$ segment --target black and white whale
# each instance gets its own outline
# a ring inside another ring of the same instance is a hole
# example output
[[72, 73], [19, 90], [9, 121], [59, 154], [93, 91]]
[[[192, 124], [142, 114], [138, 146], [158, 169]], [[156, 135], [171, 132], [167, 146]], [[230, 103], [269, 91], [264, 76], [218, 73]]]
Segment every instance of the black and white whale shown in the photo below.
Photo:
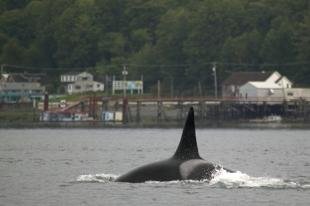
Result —
[[[192, 106], [189, 111], [180, 142], [178, 147], [175, 153], [171, 158], [142, 166], [131, 171], [121, 176], [116, 179], [117, 182], [125, 182], [136, 183], [148, 181], [162, 181], [185, 180], [203, 180], [205, 179], [210, 180], [212, 176], [216, 170], [219, 166], [206, 161], [200, 157], [198, 150], [196, 139], [194, 112]], [[230, 172], [232, 171], [225, 169]]]

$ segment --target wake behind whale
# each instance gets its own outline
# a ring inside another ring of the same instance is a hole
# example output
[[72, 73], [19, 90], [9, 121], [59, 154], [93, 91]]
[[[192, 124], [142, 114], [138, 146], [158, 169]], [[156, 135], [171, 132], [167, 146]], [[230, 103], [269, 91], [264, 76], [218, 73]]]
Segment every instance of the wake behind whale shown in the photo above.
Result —
[[[211, 180], [206, 179], [204, 180], [179, 180], [163, 182], [159, 181], [148, 181], [143, 184], [160, 185], [165, 185], [186, 184], [191, 185], [200, 184], [207, 187], [214, 188], [223, 188], [227, 189], [242, 188], [246, 188], [281, 189], [299, 189], [306, 190], [310, 189], [310, 183], [302, 183], [290, 180], [285, 180], [280, 178], [266, 177], [254, 177], [242, 172], [238, 171], [232, 173], [227, 171], [222, 168], [218, 168], [213, 176]], [[77, 177], [76, 182], [81, 183], [98, 183], [103, 184], [116, 183], [115, 180], [120, 176], [113, 174], [88, 174], [86, 175], [81, 175]]]

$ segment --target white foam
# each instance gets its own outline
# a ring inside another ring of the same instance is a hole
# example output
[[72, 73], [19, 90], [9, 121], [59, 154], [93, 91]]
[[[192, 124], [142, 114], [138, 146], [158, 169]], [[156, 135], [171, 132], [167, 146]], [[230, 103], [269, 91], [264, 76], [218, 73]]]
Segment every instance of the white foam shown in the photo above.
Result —
[[310, 184], [306, 184], [301, 187], [304, 189], [310, 189]]
[[264, 187], [277, 189], [294, 188], [303, 188], [307, 185], [301, 185], [297, 183], [290, 181], [286, 181], [282, 179], [269, 177], [252, 177], [246, 174], [239, 171], [232, 173], [228, 172], [222, 168], [215, 173], [214, 174], [212, 179], [210, 180], [209, 185], [214, 186], [219, 186], [227, 188], [257, 188]]
[[102, 173], [104, 174], [96, 174], [94, 175], [90, 174], [86, 175], [82, 175], [78, 176], [76, 181], [81, 182], [94, 182], [105, 183], [113, 181], [115, 181], [115, 180], [118, 176], [119, 175], [110, 174], [106, 174]]
[[[210, 181], [206, 179], [204, 180], [183, 180], [181, 181], [177, 180], [165, 182], [155, 181], [147, 181], [146, 184], [163, 184], [167, 185], [182, 184], [201, 184], [205, 185], [209, 187], [234, 188], [259, 188], [282, 189], [310, 189], [310, 184], [302, 184], [291, 181], [285, 180], [279, 178], [265, 177], [253, 177], [239, 171], [231, 173], [220, 167], [213, 175], [213, 177]], [[120, 176], [113, 174], [106, 174], [94, 174], [81, 175], [77, 177], [77, 182], [96, 183], [104, 183], [113, 182]]]

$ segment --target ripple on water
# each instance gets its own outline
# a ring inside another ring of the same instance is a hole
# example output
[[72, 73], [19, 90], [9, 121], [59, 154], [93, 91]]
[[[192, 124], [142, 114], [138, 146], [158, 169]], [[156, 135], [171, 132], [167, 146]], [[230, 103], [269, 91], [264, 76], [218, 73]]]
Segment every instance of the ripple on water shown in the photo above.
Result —
[[13, 158], [0, 158], [0, 162], [13, 164], [16, 163], [21, 162], [24, 160]]

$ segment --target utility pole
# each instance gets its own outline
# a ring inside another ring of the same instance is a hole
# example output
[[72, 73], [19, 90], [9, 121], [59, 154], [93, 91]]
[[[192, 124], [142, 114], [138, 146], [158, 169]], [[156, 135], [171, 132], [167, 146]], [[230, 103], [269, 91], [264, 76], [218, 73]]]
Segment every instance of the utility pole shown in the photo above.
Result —
[[126, 96], [127, 85], [126, 78], [127, 74], [128, 76], [127, 66], [125, 65], [123, 65], [123, 69], [122, 73], [123, 77], [123, 124], [127, 124], [128, 122], [128, 100]]
[[127, 87], [126, 77], [128, 74], [127, 66], [125, 65], [123, 65], [122, 76], [123, 74], [123, 97], [125, 98], [126, 97], [126, 93]]
[[198, 81], [198, 87], [199, 97], [202, 97], [202, 88], [201, 83], [202, 82]]
[[281, 80], [282, 88], [283, 92], [282, 90], [283, 94], [283, 101], [286, 101], [286, 93], [283, 77]]
[[115, 93], [115, 84], [114, 86], [115, 79], [115, 75], [113, 75], [112, 78], [112, 95], [116, 94]]
[[170, 84], [170, 97], [173, 98], [174, 96], [174, 79], [171, 75]]
[[158, 101], [160, 99], [161, 95], [161, 89], [160, 80], [158, 80], [157, 83], [157, 95]]
[[216, 63], [213, 63], [213, 68], [212, 69], [214, 77], [214, 92], [216, 100], [218, 97], [218, 90], [217, 86], [218, 88], [217, 81], [217, 74], [216, 67]]
[[140, 91], [140, 95], [143, 95], [143, 89], [144, 84], [143, 80], [144, 82], [144, 77], [142, 73], [141, 78], [142, 86]]

